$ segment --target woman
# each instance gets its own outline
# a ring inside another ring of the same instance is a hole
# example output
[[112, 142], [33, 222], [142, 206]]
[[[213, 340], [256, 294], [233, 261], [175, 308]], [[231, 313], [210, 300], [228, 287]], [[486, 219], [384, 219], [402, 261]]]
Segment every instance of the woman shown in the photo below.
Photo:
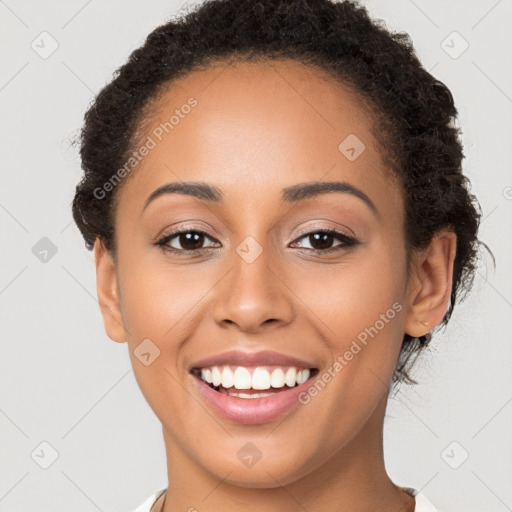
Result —
[[423, 69], [406, 34], [393, 34], [371, 19], [365, 9], [352, 1], [334, 3], [328, 0], [212, 0], [154, 30], [97, 97], [85, 116], [81, 152], [84, 174], [73, 201], [73, 215], [89, 249], [95, 249], [98, 294], [107, 335], [116, 342], [127, 342], [135, 375], [142, 392], [161, 423], [167, 454], [168, 486], [148, 498], [136, 511], [210, 510], [320, 511], [335, 510], [424, 512], [437, 510], [420, 491], [391, 482], [384, 465], [382, 433], [388, 395], [401, 382], [416, 383], [408, 374], [412, 363], [430, 340], [434, 328], [446, 324], [461, 293], [469, 290], [477, 259], [479, 208], [461, 171], [463, 152], [454, 123], [457, 113], [449, 89]]

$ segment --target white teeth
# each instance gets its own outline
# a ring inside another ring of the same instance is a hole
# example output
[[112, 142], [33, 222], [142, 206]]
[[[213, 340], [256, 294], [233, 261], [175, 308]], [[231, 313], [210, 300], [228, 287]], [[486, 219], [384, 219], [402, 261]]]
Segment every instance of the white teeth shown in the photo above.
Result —
[[254, 370], [252, 377], [252, 389], [264, 390], [270, 388], [270, 376], [269, 372], [265, 369], [258, 367]]
[[296, 381], [296, 369], [292, 367], [290, 367], [287, 371], [285, 375], [285, 379], [286, 385], [290, 386], [290, 387], [295, 385]]
[[240, 393], [234, 393], [230, 395], [232, 396], [236, 396], [240, 398], [251, 398], [252, 396], [251, 394], [239, 392]]
[[202, 374], [203, 379], [207, 381], [205, 382], [212, 383], [212, 372], [210, 369], [206, 368]]
[[234, 387], [237, 389], [250, 389], [252, 385], [251, 375], [247, 368], [241, 367], [237, 367], [234, 373]]
[[272, 396], [276, 393], [254, 393], [252, 394], [240, 392], [229, 390], [229, 394], [227, 391], [222, 391], [223, 394], [240, 398], [249, 399], [261, 398], [263, 397]]
[[272, 372], [271, 379], [271, 386], [274, 388], [280, 388], [284, 386], [285, 382], [285, 377], [284, 372], [281, 368], [277, 368]]
[[[310, 376], [310, 369], [299, 369], [290, 366], [286, 371], [282, 368], [276, 368], [270, 373], [266, 368], [260, 367], [255, 367], [252, 376], [248, 368], [241, 366], [236, 367], [235, 372], [228, 366], [219, 367], [215, 366], [201, 369], [201, 376], [202, 380], [216, 387], [221, 385], [225, 388], [234, 388], [240, 390], [246, 389], [265, 390], [271, 388], [293, 387], [297, 384], [299, 385], [305, 382]], [[256, 397], [257, 394], [251, 394], [250, 397]]]
[[297, 382], [299, 385], [306, 381], [309, 378], [310, 374], [310, 370], [308, 369], [304, 369], [300, 371], [299, 371], [297, 375]]
[[[220, 371], [218, 367], [214, 366], [211, 370], [212, 374], [212, 383], [215, 387], [219, 386], [222, 380], [222, 376]], [[202, 369], [201, 372], [201, 376], [204, 381], [205, 377], [203, 372], [208, 369]]]
[[224, 367], [223, 371], [222, 372], [222, 386], [225, 388], [229, 388], [233, 386], [234, 384], [234, 377], [233, 373], [228, 367]]

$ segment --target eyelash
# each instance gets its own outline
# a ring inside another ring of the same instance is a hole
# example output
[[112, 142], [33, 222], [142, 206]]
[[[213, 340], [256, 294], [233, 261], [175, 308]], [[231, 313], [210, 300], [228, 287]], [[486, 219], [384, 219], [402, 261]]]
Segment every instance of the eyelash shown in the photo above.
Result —
[[[356, 239], [340, 231], [333, 229], [322, 228], [320, 229], [300, 233], [299, 237], [294, 240], [297, 241], [308, 236], [315, 234], [323, 234], [332, 235], [339, 240], [343, 242], [342, 244], [328, 249], [312, 249], [306, 248], [307, 251], [320, 255], [337, 251], [352, 247], [358, 245], [359, 243]], [[205, 247], [193, 250], [178, 249], [170, 247], [167, 244], [173, 239], [182, 234], [189, 233], [194, 233], [204, 235], [209, 238], [214, 239], [209, 234], [199, 229], [184, 227], [172, 231], [164, 236], [154, 243], [154, 245], [161, 248], [164, 252], [168, 252], [176, 254], [182, 253], [195, 253], [209, 249]]]

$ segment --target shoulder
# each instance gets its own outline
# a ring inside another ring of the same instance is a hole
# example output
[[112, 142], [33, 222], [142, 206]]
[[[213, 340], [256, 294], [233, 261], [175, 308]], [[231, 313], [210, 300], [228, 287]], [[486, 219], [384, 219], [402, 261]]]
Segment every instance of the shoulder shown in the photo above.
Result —
[[142, 503], [135, 509], [131, 512], [150, 512], [151, 508], [161, 495], [165, 492], [166, 488], [162, 488], [157, 491], [151, 495]]

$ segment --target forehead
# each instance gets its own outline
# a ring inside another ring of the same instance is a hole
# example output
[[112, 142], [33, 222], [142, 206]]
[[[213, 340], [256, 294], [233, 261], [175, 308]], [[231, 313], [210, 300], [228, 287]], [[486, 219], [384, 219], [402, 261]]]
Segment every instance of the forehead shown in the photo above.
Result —
[[358, 95], [320, 70], [289, 60], [264, 62], [215, 63], [213, 67], [193, 72], [162, 89], [159, 95], [149, 104], [136, 136], [135, 150], [145, 144], [152, 147], [135, 167], [128, 186], [121, 193], [132, 206], [141, 209], [148, 195], [163, 183], [181, 181], [202, 181], [211, 183], [222, 190], [225, 198], [244, 195], [255, 198], [261, 194], [267, 196], [279, 193], [281, 189], [295, 183], [317, 180], [332, 181], [347, 181], [364, 189], [368, 195], [383, 195], [383, 185], [395, 196], [387, 169], [372, 132], [374, 125], [372, 112], [365, 107]]

